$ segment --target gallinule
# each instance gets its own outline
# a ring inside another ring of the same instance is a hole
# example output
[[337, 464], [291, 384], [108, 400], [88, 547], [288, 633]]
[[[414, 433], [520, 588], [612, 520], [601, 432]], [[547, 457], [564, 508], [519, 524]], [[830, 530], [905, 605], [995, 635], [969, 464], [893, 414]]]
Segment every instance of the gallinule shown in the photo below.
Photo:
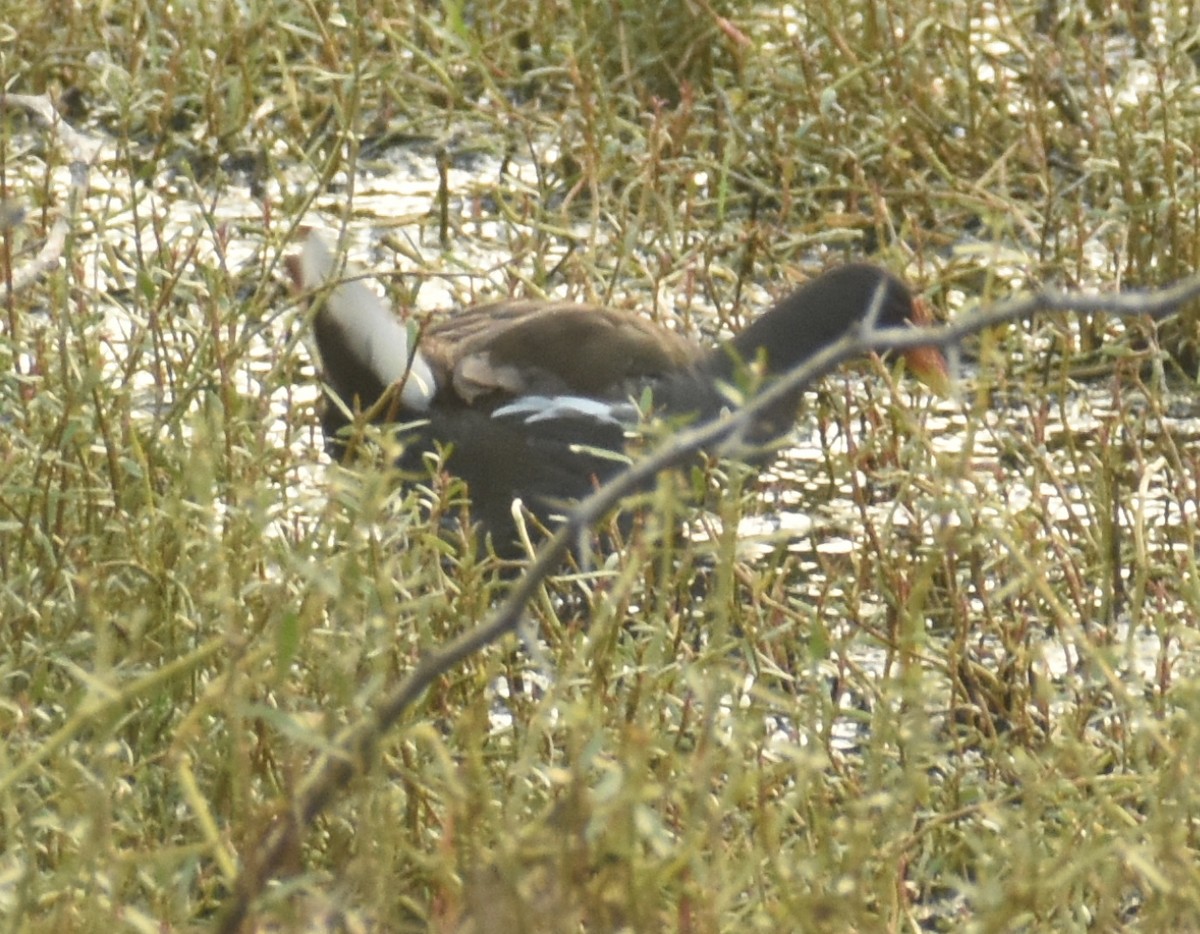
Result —
[[[428, 325], [412, 348], [408, 330], [367, 286], [355, 279], [335, 284], [315, 311], [314, 329], [329, 391], [322, 424], [328, 451], [340, 460], [353, 414], [370, 412], [374, 421], [404, 426], [400, 469], [427, 477], [424, 454], [441, 448], [447, 468], [466, 482], [475, 519], [491, 534], [495, 548], [505, 551], [515, 538], [513, 503], [517, 497], [543, 525], [620, 469], [628, 433], [640, 418], [634, 400], [652, 399], [653, 414], [694, 423], [717, 417], [731, 405], [732, 390], [747, 363], [763, 362], [767, 376], [787, 371], [838, 339], [865, 316], [882, 289], [879, 328], [924, 322], [929, 316], [899, 279], [870, 264], [850, 264], [832, 270], [793, 291], [727, 343], [709, 350], [629, 312], [561, 302], [508, 301], [472, 307]], [[296, 286], [307, 291], [323, 285], [334, 271], [334, 255], [319, 233], [309, 232], [300, 253], [287, 261]], [[753, 424], [745, 440], [761, 444], [779, 438], [794, 424], [799, 391]], [[932, 386], [946, 383], [945, 360], [931, 348], [907, 353], [909, 367]]]

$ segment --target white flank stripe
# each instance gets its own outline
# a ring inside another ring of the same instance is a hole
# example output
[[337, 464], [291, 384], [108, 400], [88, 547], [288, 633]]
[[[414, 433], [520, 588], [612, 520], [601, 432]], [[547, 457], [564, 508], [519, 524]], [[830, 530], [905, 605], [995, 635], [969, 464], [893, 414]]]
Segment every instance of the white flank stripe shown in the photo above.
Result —
[[549, 396], [532, 395], [521, 397], [506, 405], [497, 408], [493, 413], [493, 417], [525, 416], [522, 420], [527, 424], [559, 418], [583, 417], [624, 427], [637, 424], [639, 414], [636, 406], [628, 402], [614, 402], [576, 396]]

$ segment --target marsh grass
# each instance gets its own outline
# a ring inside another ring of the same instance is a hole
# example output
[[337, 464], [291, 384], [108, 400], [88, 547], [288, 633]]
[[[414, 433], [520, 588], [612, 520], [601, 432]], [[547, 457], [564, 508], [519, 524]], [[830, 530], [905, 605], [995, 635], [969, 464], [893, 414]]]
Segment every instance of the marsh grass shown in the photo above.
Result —
[[[392, 2], [364, 8], [254, 1], [242, 4], [25, 5], [8, 10], [0, 63], [8, 90], [52, 95], [75, 126], [108, 140], [60, 265], [24, 291], [7, 290], [0, 349], [0, 840], [0, 914], [7, 930], [189, 930], [211, 924], [271, 821], [287, 809], [314, 758], [424, 655], [488, 615], [507, 583], [493, 564], [437, 534], [440, 516], [460, 510], [463, 490], [441, 479], [401, 496], [385, 471], [316, 470], [314, 377], [277, 266], [293, 227], [310, 208], [388, 231], [373, 257], [406, 273], [394, 289], [414, 300], [437, 280], [461, 298], [558, 293], [626, 304], [708, 334], [736, 325], [802, 271], [865, 254], [910, 275], [948, 315], [1026, 285], [1119, 287], [1166, 283], [1197, 266], [1193, 12], [1178, 4], [813, 3], [789, 12], [737, 2], [642, 4]], [[597, 566], [550, 582], [530, 607], [536, 650], [510, 639], [470, 658], [428, 692], [292, 852], [287, 875], [259, 899], [253, 924], [288, 929], [365, 925], [377, 930], [1176, 930], [1200, 927], [1196, 870], [1200, 701], [1194, 429], [1175, 417], [1196, 372], [1194, 315], [1159, 328], [1041, 319], [973, 343], [956, 418], [874, 374], [828, 380], [805, 416], [821, 454], [804, 479], [753, 480], [729, 464], [660, 481], [643, 528]], [[0, 198], [27, 216], [0, 231], [8, 283], [64, 204], [66, 157], [48, 133], [7, 111], [0, 122]], [[442, 161], [441, 182], [403, 228], [358, 211], [356, 193], [396, 150]], [[739, 519], [772, 520], [772, 499], [816, 521], [804, 534], [740, 539]], [[729, 491], [698, 516], [682, 494], [716, 479]], [[1104, 374], [1086, 387], [1075, 381], [1082, 359]], [[472, 165], [506, 168], [464, 184]]]

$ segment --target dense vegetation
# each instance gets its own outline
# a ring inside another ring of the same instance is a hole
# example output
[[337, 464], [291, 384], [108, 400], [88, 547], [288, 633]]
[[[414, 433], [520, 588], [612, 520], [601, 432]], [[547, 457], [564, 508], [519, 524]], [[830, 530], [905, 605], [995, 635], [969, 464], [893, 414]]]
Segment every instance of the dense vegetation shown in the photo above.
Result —
[[[435, 531], [463, 491], [446, 482], [400, 497], [385, 472], [322, 470], [302, 309], [284, 289], [279, 265], [300, 222], [344, 223], [400, 301], [552, 293], [624, 304], [707, 333], [735, 324], [807, 272], [865, 255], [907, 276], [946, 317], [1030, 287], [1114, 290], [1166, 284], [1193, 272], [1200, 252], [1196, 14], [1188, 5], [1102, 0], [1082, 4], [864, 0], [780, 8], [731, 0], [307, 3], [10, 4], [0, 28], [0, 70], [9, 93], [46, 94], [94, 149], [87, 197], [73, 197], [70, 144], [14, 106], [0, 111], [0, 269], [7, 285], [0, 329], [0, 914], [8, 931], [187, 930], [212, 923], [316, 758], [426, 654], [488, 616], [510, 579]], [[1186, 420], [1198, 363], [1193, 315], [1163, 324], [1045, 317], [969, 343], [960, 399], [940, 404], [879, 372], [827, 379], [802, 422], [809, 450], [762, 482], [729, 465], [660, 482], [644, 527], [595, 571], [555, 579], [529, 609], [541, 647], [509, 639], [472, 657], [429, 690], [291, 851], [285, 873], [255, 904], [254, 924], [382, 930], [1182, 930], [1200, 928], [1197, 457]], [[394, 174], [423, 178], [403, 211], [365, 195]], [[58, 218], [69, 224], [61, 261], [20, 282]], [[704, 485], [727, 491], [697, 511], [683, 492]]]

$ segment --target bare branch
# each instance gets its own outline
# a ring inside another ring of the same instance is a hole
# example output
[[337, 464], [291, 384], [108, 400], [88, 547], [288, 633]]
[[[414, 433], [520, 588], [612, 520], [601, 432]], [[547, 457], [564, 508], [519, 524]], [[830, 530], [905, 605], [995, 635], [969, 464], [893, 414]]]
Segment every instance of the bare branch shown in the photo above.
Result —
[[865, 327], [851, 333], [778, 380], [739, 410], [708, 424], [682, 432], [608, 482], [574, 508], [556, 534], [541, 546], [532, 562], [490, 619], [426, 656], [402, 682], [381, 700], [374, 711], [344, 730], [333, 745], [335, 750], [322, 756], [304, 779], [292, 807], [270, 828], [253, 853], [248, 855], [237, 888], [228, 903], [218, 930], [236, 932], [253, 899], [277, 873], [310, 824], [349, 780], [368, 770], [380, 738], [437, 678], [471, 655], [517, 629], [536, 590], [558, 569], [574, 542], [629, 495], [641, 489], [661, 471], [685, 463], [702, 450], [721, 449], [722, 442], [733, 438], [776, 402], [833, 370], [843, 362], [871, 351], [900, 350], [930, 346], [951, 347], [966, 337], [1002, 323], [1029, 318], [1038, 312], [1105, 313], [1123, 317], [1165, 317], [1200, 296], [1200, 275], [1166, 289], [1110, 295], [1045, 292], [1000, 303], [940, 327], [876, 330]]
[[95, 142], [73, 128], [55, 109], [48, 95], [0, 94], [0, 108], [22, 109], [31, 114], [52, 131], [71, 156], [67, 207], [60, 211], [47, 236], [46, 241], [35, 257], [13, 272], [10, 282], [12, 292], [20, 291], [36, 282], [57, 265], [63, 253], [70, 225], [88, 188], [88, 170], [100, 148]]

